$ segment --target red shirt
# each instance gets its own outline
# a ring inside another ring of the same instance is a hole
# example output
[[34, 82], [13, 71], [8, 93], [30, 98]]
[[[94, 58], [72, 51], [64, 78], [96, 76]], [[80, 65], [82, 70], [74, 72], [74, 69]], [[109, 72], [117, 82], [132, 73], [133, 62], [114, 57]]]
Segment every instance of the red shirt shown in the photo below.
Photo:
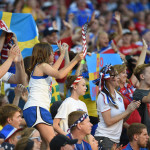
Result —
[[112, 47], [112, 45], [111, 47], [112, 42], [116, 45], [117, 44], [115, 40], [111, 40], [108, 45], [109, 46], [101, 48], [101, 50], [97, 53], [104, 54], [114, 54], [115, 52], [115, 51]]
[[[119, 51], [123, 54], [126, 55], [131, 55], [132, 51], [134, 48], [138, 48], [140, 46], [133, 44], [129, 45], [131, 46], [124, 46], [120, 47]], [[136, 54], [135, 52], [134, 56]]]
[[[70, 46], [69, 47], [68, 51], [70, 51], [70, 48], [74, 45], [72, 39], [72, 37], [69, 37], [65, 38], [59, 41], [61, 41], [61, 45], [62, 43], [66, 43]], [[59, 58], [60, 54], [59, 50], [58, 52], [57, 50], [54, 54], [54, 64], [58, 58]], [[57, 79], [57, 82], [60, 83], [64, 83], [66, 78], [62, 78], [64, 79]], [[65, 60], [63, 60], [59, 68], [59, 69], [63, 68], [65, 64]]]
[[139, 33], [141, 33], [144, 29], [145, 31], [146, 25], [145, 23], [141, 23], [137, 22], [135, 25], [135, 26]]
[[[127, 109], [127, 107], [133, 99], [133, 93], [135, 89], [132, 84], [126, 83], [124, 87], [119, 89], [119, 91], [124, 97], [124, 101], [125, 109]], [[139, 110], [134, 110], [136, 111], [133, 111], [127, 121], [126, 121], [129, 125], [133, 123], [141, 123], [141, 117], [138, 111]]]

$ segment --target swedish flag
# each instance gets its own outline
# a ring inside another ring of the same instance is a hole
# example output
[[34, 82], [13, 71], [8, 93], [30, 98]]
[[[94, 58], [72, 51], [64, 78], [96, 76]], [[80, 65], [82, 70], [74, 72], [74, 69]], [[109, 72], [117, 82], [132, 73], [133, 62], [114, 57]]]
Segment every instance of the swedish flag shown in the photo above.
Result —
[[16, 34], [18, 42], [19, 47], [22, 53], [23, 58], [32, 54], [32, 49], [35, 44], [39, 42], [38, 39], [38, 34], [36, 25], [34, 20], [31, 14], [18, 13], [14, 13], [4, 12], [0, 11], [0, 20], [3, 20], [6, 24], [9, 29], [14, 33]]

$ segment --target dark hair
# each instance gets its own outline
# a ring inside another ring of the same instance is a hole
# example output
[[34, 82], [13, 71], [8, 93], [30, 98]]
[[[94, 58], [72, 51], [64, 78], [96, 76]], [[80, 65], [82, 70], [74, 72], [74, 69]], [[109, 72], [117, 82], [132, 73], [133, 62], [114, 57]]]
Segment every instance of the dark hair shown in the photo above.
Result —
[[147, 128], [144, 124], [140, 123], [132, 123], [127, 130], [127, 134], [130, 142], [133, 141], [133, 138], [135, 134], [141, 134], [143, 129], [147, 129]]
[[21, 110], [18, 106], [11, 104], [7, 104], [5, 105], [0, 107], [0, 125], [4, 126], [7, 122], [8, 117], [9, 118], [12, 118], [13, 116], [16, 112], [21, 112]]
[[28, 79], [30, 79], [30, 77], [31, 71], [30, 73], [29, 69], [31, 66], [31, 56], [26, 57], [24, 59], [24, 63], [25, 71], [28, 76]]
[[69, 88], [71, 92], [73, 88], [71, 86], [75, 80], [76, 80], [78, 76], [76, 75], [70, 75], [72, 76], [68, 76], [67, 79], [67, 83], [66, 86], [68, 90]]
[[140, 76], [140, 75], [144, 73], [146, 68], [149, 67], [150, 67], [150, 64], [143, 64], [138, 66], [137, 66], [134, 71], [134, 74], [139, 81], [141, 81]]
[[41, 43], [34, 44], [36, 45], [33, 47], [33, 49], [31, 59], [31, 68], [28, 70], [32, 71], [34, 68], [36, 64], [47, 63], [49, 63], [49, 58], [50, 56], [53, 52], [51, 45], [47, 43], [43, 42]]
[[[72, 51], [69, 51], [69, 55], [70, 61], [73, 60], [76, 55], [77, 54]], [[79, 61], [73, 68], [72, 70], [77, 69], [78, 65], [79, 67]]]

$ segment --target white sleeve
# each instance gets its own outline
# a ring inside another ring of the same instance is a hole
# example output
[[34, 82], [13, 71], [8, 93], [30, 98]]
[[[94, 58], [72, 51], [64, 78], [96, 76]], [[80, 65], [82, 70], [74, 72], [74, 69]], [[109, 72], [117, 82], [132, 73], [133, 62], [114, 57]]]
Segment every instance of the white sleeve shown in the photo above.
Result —
[[8, 82], [8, 81], [13, 74], [9, 72], [8, 72], [1, 78], [3, 82]]
[[68, 113], [67, 108], [69, 107], [66, 102], [63, 102], [59, 108], [55, 117], [55, 118], [66, 119], [68, 116], [68, 114], [67, 111]]
[[110, 109], [111, 109], [109, 105], [110, 104], [106, 104], [105, 101], [107, 101], [107, 98], [105, 94], [100, 93], [98, 96], [97, 103], [97, 111], [104, 112]]
[[87, 112], [88, 115], [88, 110], [86, 105], [83, 101], [85, 109], [84, 111]]

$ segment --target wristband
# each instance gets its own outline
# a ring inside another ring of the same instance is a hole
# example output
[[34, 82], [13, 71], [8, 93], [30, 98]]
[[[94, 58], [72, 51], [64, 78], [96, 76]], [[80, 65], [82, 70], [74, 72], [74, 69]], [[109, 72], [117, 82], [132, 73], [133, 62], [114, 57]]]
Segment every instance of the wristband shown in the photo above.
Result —
[[82, 61], [81, 59], [81, 64], [85, 64], [86, 63], [84, 59]]

